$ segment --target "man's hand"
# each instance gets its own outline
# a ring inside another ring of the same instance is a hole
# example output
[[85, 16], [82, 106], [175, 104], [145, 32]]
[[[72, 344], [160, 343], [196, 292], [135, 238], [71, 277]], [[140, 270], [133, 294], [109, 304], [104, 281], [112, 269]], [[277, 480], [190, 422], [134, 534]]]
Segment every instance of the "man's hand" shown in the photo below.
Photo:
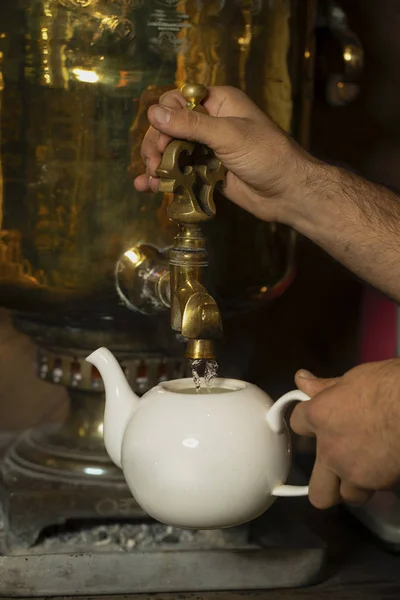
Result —
[[316, 437], [317, 449], [316, 460], [310, 483], [310, 502], [318, 508], [327, 508], [343, 501], [356, 505], [363, 504], [374, 491], [392, 488], [400, 479], [400, 359], [395, 359], [356, 367], [338, 379], [321, 380], [304, 371], [299, 371], [296, 376], [296, 383], [300, 389], [312, 397], [309, 402], [298, 404], [292, 414], [291, 425], [294, 431], [301, 435]]
[[274, 221], [285, 221], [283, 214], [286, 201], [297, 197], [300, 187], [300, 181], [307, 180], [307, 154], [280, 129], [240, 90], [228, 87], [211, 87], [204, 105], [210, 115], [187, 110], [185, 106], [185, 100], [179, 91], [169, 92], [160, 97], [159, 105], [150, 107], [148, 114], [151, 126], [145, 137], [142, 147], [142, 157], [146, 166], [146, 173], [136, 178], [135, 186], [138, 191], [157, 191], [159, 183], [156, 172], [161, 160], [161, 156], [171, 138], [187, 139], [203, 143], [210, 147], [228, 170], [227, 183], [224, 193], [228, 198], [263, 220]]
[[135, 179], [135, 186], [138, 191], [157, 191], [159, 183], [156, 174], [162, 155], [171, 137], [201, 142], [209, 146], [228, 169], [227, 184], [224, 192], [227, 197], [262, 220], [280, 222], [292, 227], [316, 243], [356, 274], [396, 300], [400, 302], [400, 246], [398, 242], [398, 233], [400, 229], [400, 197], [384, 188], [370, 183], [358, 176], [316, 160], [280, 129], [241, 91], [228, 87], [212, 87], [204, 104], [210, 116], [185, 109], [185, 100], [178, 90], [161, 95], [160, 103], [149, 109], [150, 128], [145, 137], [142, 147], [142, 156], [147, 170]]

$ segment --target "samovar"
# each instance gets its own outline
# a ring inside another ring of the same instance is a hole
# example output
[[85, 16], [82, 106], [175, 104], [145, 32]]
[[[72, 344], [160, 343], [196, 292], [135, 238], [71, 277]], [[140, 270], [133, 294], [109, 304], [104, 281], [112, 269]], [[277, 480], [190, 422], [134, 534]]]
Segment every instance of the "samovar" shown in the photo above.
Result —
[[[317, 0], [23, 0], [1, 5], [1, 166], [0, 229], [0, 303], [13, 312], [14, 325], [33, 339], [38, 349], [38, 374], [43, 380], [67, 387], [71, 406], [67, 420], [56, 426], [45, 426], [22, 433], [7, 449], [2, 470], [2, 498], [7, 546], [33, 544], [42, 528], [74, 518], [143, 516], [118, 471], [106, 457], [102, 441], [103, 389], [98, 373], [83, 358], [100, 345], [108, 346], [120, 361], [136, 393], [143, 393], [162, 379], [181, 376], [187, 368], [180, 336], [170, 328], [168, 311], [151, 292], [177, 233], [176, 224], [167, 217], [165, 197], [161, 194], [137, 194], [131, 178], [143, 170], [139, 149], [147, 126], [147, 109], [164, 91], [190, 83], [235, 85], [250, 95], [275, 122], [307, 146], [313, 78], [313, 38]], [[205, 227], [210, 266], [209, 287], [225, 320], [280, 296], [294, 276], [296, 234], [286, 226], [261, 222], [220, 196], [216, 218]], [[129, 271], [133, 259], [144, 267]]]

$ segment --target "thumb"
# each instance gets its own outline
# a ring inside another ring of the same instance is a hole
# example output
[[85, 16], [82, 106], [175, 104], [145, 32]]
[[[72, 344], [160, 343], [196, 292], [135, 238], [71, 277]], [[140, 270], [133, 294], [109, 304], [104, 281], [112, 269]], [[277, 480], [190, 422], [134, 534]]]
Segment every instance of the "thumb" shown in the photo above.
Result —
[[295, 382], [298, 388], [305, 393], [312, 397], [326, 389], [333, 386], [338, 382], [340, 378], [328, 378], [326, 379], [318, 378], [313, 375], [305, 370], [299, 370], [295, 376]]
[[222, 142], [225, 147], [238, 144], [238, 135], [241, 136], [238, 127], [233, 124], [233, 121], [242, 121], [242, 119], [238, 119], [219, 117], [214, 117], [197, 111], [193, 111], [185, 109], [174, 109], [161, 105], [154, 105], [149, 109], [148, 116], [150, 122], [155, 129], [173, 138], [181, 139], [198, 142], [206, 145], [218, 153], [218, 149]]

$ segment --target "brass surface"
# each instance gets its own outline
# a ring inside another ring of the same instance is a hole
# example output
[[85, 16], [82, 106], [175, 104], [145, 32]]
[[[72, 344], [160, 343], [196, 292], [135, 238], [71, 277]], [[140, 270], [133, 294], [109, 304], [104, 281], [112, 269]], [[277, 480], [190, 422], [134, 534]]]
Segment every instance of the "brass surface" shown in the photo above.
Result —
[[127, 307], [141, 312], [146, 315], [155, 314], [167, 309], [170, 305], [170, 276], [167, 257], [151, 245], [139, 245], [126, 251], [117, 263], [116, 270], [116, 287], [120, 297]]
[[[242, 87], [280, 124], [296, 136], [304, 102], [301, 86], [304, 52], [313, 23], [304, 19], [312, 2], [306, 0], [278, 3], [246, 0], [236, 3], [214, 0], [200, 4], [193, 0], [175, 2], [130, 2], [119, 0], [31, 0], [0, 7], [3, 88], [1, 92], [1, 150], [3, 195], [1, 200], [0, 293], [2, 305], [53, 321], [83, 326], [100, 325], [104, 318], [122, 321], [134, 329], [139, 316], [122, 305], [115, 284], [115, 268], [120, 257], [139, 244], [152, 245], [163, 253], [171, 244], [177, 227], [166, 218], [165, 209], [168, 199], [159, 194], [137, 194], [130, 178], [142, 170], [139, 147], [147, 126], [146, 110], [165, 90], [191, 82], [209, 85], [230, 84]], [[221, 301], [231, 309], [266, 300], [278, 284], [287, 279], [293, 268], [295, 236], [284, 227], [260, 222], [220, 199], [216, 226], [206, 230], [209, 246], [218, 257], [211, 269], [212, 282]], [[221, 240], [230, 248], [241, 246], [241, 266], [233, 272]]]
[[[192, 343], [187, 346], [185, 356], [193, 360], [201, 353], [204, 359], [216, 359], [213, 341], [222, 336], [222, 324], [220, 312], [216, 302], [204, 286], [203, 281], [204, 277], [203, 272], [208, 263], [205, 238], [199, 225], [215, 217], [216, 213], [214, 194], [217, 187], [225, 182], [226, 169], [209, 148], [201, 144], [188, 142], [184, 140], [173, 140], [166, 146], [157, 174], [160, 178], [160, 190], [172, 194], [167, 210], [169, 218], [179, 224], [180, 230], [174, 241], [173, 248], [170, 252], [171, 320], [171, 327]], [[186, 84], [181, 89], [188, 110], [206, 112], [201, 103], [207, 96], [207, 88], [201, 84]]]
[[[176, 237], [174, 246], [170, 253], [171, 320], [171, 328], [180, 333], [186, 340], [206, 342], [203, 352], [209, 352], [205, 359], [215, 359], [215, 349], [212, 342], [222, 337], [222, 324], [220, 312], [216, 302], [204, 286], [204, 272], [209, 263], [205, 247], [206, 241], [201, 234], [201, 229], [197, 225], [196, 249], [189, 248], [193, 238], [189, 235], [189, 242], [186, 246], [186, 232], [192, 233], [193, 225], [182, 226], [181, 234]], [[186, 347], [186, 358], [195, 359], [191, 354], [191, 344]]]
[[[148, 356], [177, 357], [183, 350], [169, 324], [166, 312], [157, 314], [173, 301], [169, 292], [189, 280], [196, 299], [193, 320], [184, 318], [188, 306], [175, 302], [186, 331], [204, 331], [204, 314], [214, 336], [220, 328], [216, 303], [224, 316], [233, 315], [271, 300], [283, 293], [294, 274], [296, 234], [285, 226], [260, 222], [216, 193], [217, 216], [212, 198], [219, 167], [208, 153], [180, 153], [181, 161], [205, 162], [208, 170], [202, 179], [202, 193], [191, 194], [185, 178], [185, 193], [175, 189], [175, 199], [183, 199], [190, 227], [184, 229], [184, 245], [171, 260], [171, 276], [166, 260], [180, 227], [168, 217], [183, 213], [170, 203], [170, 194], [140, 194], [133, 189], [132, 178], [144, 170], [139, 148], [148, 126], [147, 109], [167, 90], [186, 84], [231, 85], [241, 87], [280, 125], [303, 143], [307, 133], [313, 56], [303, 54], [313, 36], [315, 0], [285, 0], [277, 3], [258, 0], [223, 1], [163, 0], [22, 0], [0, 3], [0, 135], [0, 304], [13, 310], [18, 328], [32, 337], [41, 348], [70, 356], [72, 361], [104, 344], [123, 358]], [[77, 410], [89, 428], [100, 424], [87, 404], [71, 404], [72, 414]], [[198, 89], [186, 89], [189, 104], [199, 105]], [[199, 255], [197, 263], [189, 268], [186, 260], [195, 250]], [[201, 258], [206, 242], [210, 260], [205, 282], [206, 258]], [[132, 260], [137, 251], [143, 268], [135, 271]], [[47, 457], [54, 459], [55, 453], [46, 435]], [[103, 396], [100, 390], [97, 397], [99, 415], [103, 409]], [[84, 465], [83, 450], [77, 447], [77, 463]], [[210, 344], [202, 339], [198, 345], [207, 353]], [[65, 438], [62, 427], [55, 435], [64, 444]], [[203, 236], [198, 235], [195, 223], [202, 223]], [[73, 446], [73, 429], [67, 428]]]
[[7, 457], [12, 464], [30, 470], [62, 479], [66, 477], [83, 478], [90, 482], [117, 483], [123, 485], [125, 480], [122, 471], [111, 462], [104, 448], [103, 437], [104, 397], [99, 399], [99, 394], [95, 392], [81, 392], [70, 389], [70, 412], [65, 422], [60, 424], [42, 426], [25, 432], [16, 440]]
[[[98, 371], [84, 359], [87, 353], [75, 347], [72, 355], [62, 355], [62, 349], [54, 346], [51, 352], [47, 350], [38, 350], [37, 373], [42, 380], [68, 387], [70, 409], [66, 419], [63, 423], [41, 426], [26, 432], [17, 438], [8, 455], [8, 459], [12, 464], [56, 477], [57, 472], [60, 478], [72, 476], [89, 480], [124, 482], [122, 472], [110, 460], [105, 450], [103, 440], [104, 394], [104, 383]], [[141, 396], [161, 381], [183, 377], [187, 374], [186, 361], [182, 358], [167, 358], [155, 355], [144, 356], [132, 359], [128, 348], [123, 352], [118, 353], [119, 362], [133, 391]]]
[[[165, 149], [157, 174], [160, 178], [160, 192], [172, 194], [167, 209], [168, 217], [179, 224], [202, 223], [215, 217], [216, 211], [214, 196], [217, 187], [225, 182], [226, 170], [221, 161], [217, 159], [210, 149], [203, 145], [183, 140], [172, 140]], [[206, 112], [204, 107], [200, 104], [207, 96], [207, 88], [201, 84], [186, 84], [180, 90], [187, 102], [186, 106], [188, 110]]]
[[183, 96], [187, 102], [185, 107], [189, 110], [196, 110], [202, 112], [206, 112], [205, 108], [200, 104], [205, 100], [207, 96], [207, 88], [201, 83], [189, 83], [181, 86], [181, 92]]
[[191, 360], [212, 360], [215, 354], [214, 344], [212, 340], [198, 339], [188, 341], [186, 349], [186, 357]]

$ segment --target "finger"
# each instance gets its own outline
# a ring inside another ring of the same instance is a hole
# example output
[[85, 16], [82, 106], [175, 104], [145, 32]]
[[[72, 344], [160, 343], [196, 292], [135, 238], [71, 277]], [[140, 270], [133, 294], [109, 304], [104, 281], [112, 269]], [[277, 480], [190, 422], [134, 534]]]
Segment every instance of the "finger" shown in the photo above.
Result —
[[305, 370], [299, 370], [295, 376], [295, 381], [298, 388], [305, 393], [312, 397], [321, 392], [325, 389], [329, 388], [333, 386], [338, 382], [340, 378], [332, 378], [326, 379], [318, 378], [309, 372]]
[[156, 177], [149, 176], [149, 183], [150, 191], [156, 193], [159, 191], [160, 179]]
[[174, 110], [164, 106], [157, 105], [150, 107], [148, 114], [151, 125], [162, 133], [174, 138], [183, 139], [202, 143], [208, 146], [218, 153], [219, 149], [238, 145], [238, 137], [248, 131], [249, 124], [242, 118], [231, 119], [217, 118], [196, 111], [182, 110]]
[[342, 481], [340, 485], [340, 494], [344, 502], [350, 505], [355, 506], [361, 506], [367, 502], [372, 496], [374, 492], [369, 490], [365, 490], [357, 487], [344, 481]]
[[[240, 89], [228, 86], [211, 86], [207, 88], [207, 95], [202, 104], [210, 115], [215, 117], [219, 116], [230, 117], [234, 117], [239, 114], [246, 118], [254, 118], [256, 112], [258, 111], [261, 115], [265, 116], [252, 100], [244, 93]], [[159, 104], [167, 106], [173, 109], [186, 108], [186, 101], [179, 89], [175, 89], [164, 93], [159, 99]]]
[[156, 172], [161, 162], [163, 151], [164, 153], [166, 147], [171, 140], [171, 137], [160, 133], [152, 127], [148, 131], [144, 139], [141, 149], [141, 157], [146, 166], [147, 173], [153, 177], [157, 176]]
[[294, 432], [302, 436], [310, 437], [315, 435], [316, 433], [315, 429], [309, 417], [309, 402], [304, 402], [296, 405], [291, 415], [290, 420], [290, 425]]
[[[143, 141], [141, 150], [142, 158], [145, 161], [149, 159], [158, 161], [157, 168], [161, 160], [161, 156], [167, 145], [172, 140], [171, 136], [162, 134], [155, 128], [151, 126], [148, 131]], [[168, 108], [175, 110], [180, 110], [185, 107], [185, 101], [182, 95], [177, 89], [166, 93], [161, 96], [159, 100], [159, 104]]]
[[145, 135], [141, 147], [141, 156], [145, 165], [150, 158], [156, 157], [161, 161], [161, 155], [157, 148], [158, 141], [160, 134], [158, 130], [151, 126], [150, 126]]
[[156, 156], [152, 156], [147, 159], [146, 164], [146, 171], [148, 175], [154, 178], [158, 177], [157, 176], [157, 170], [159, 166], [160, 162], [160, 159]]
[[159, 190], [160, 181], [159, 178], [152, 177], [147, 174], [142, 174], [135, 178], [134, 182], [134, 186], [137, 191], [142, 192], [152, 192], [157, 193]]
[[147, 174], [144, 174], [140, 175], [134, 179], [134, 186], [137, 191], [142, 192], [147, 192], [150, 190], [149, 177]]
[[159, 152], [161, 156], [164, 152], [167, 146], [172, 139], [171, 137], [165, 134], [159, 132], [159, 134], [157, 140], [157, 144], [156, 144], [158, 152]]
[[[141, 155], [143, 162], [147, 165], [149, 163], [157, 169], [161, 161], [162, 155], [172, 139], [171, 136], [158, 132], [154, 127], [150, 127], [142, 143], [141, 150]], [[155, 176], [155, 173], [150, 173], [154, 176]]]
[[208, 87], [208, 93], [203, 105], [209, 114], [216, 117], [220, 116], [227, 117], [235, 117], [239, 115], [246, 119], [254, 119], [257, 113], [265, 119], [265, 115], [249, 97], [243, 92], [237, 88], [226, 86]]
[[179, 89], [174, 89], [176, 90], [171, 90], [161, 95], [159, 99], [159, 104], [167, 106], [174, 109], [185, 108], [186, 106], [186, 101]]
[[[186, 101], [182, 95], [179, 90], [175, 90], [166, 93], [161, 96], [159, 100], [159, 104], [175, 110], [183, 109], [186, 105]], [[172, 137], [162, 133], [158, 132], [158, 135], [156, 145], [158, 152], [162, 155], [166, 147], [172, 139]]]
[[336, 474], [328, 468], [326, 466], [323, 462], [319, 460], [317, 451], [317, 457], [310, 480], [309, 489], [309, 498], [312, 505], [319, 509], [326, 509], [341, 503], [340, 484], [340, 480]]
[[[223, 86], [209, 88], [207, 98], [203, 104], [208, 112], [213, 116], [236, 117], [239, 113], [243, 120], [249, 119], [254, 120], [255, 114], [258, 111], [261, 117], [265, 119], [265, 115], [257, 107], [244, 93], [237, 89]], [[160, 160], [166, 146], [174, 136], [180, 139], [190, 139], [182, 133], [165, 131], [156, 120], [155, 123], [156, 127], [151, 127], [146, 135], [142, 145], [142, 156], [143, 160], [155, 156]], [[162, 95], [159, 100], [159, 105], [168, 109], [179, 112], [186, 106], [186, 101], [179, 90], [173, 90]], [[149, 109], [149, 117], [153, 110], [158, 105], [155, 105]], [[202, 143], [213, 145], [206, 141]], [[185, 110], [184, 113], [192, 113]]]

